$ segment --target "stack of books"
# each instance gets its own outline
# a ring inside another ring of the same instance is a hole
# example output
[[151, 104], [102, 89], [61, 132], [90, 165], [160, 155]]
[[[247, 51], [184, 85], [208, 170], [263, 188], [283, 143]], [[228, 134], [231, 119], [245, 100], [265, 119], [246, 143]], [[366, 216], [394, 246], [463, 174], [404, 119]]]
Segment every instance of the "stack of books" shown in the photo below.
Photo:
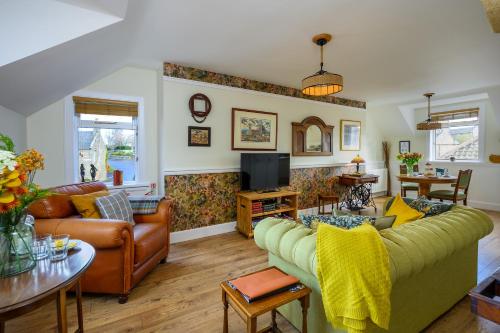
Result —
[[272, 267], [267, 269], [232, 280], [227, 281], [227, 283], [231, 288], [240, 292], [243, 297], [248, 303], [285, 291], [289, 290], [297, 285], [300, 281], [296, 277], [289, 275], [274, 267]]
[[276, 210], [277, 206], [277, 202], [276, 199], [268, 199], [263, 201], [263, 208], [264, 212], [266, 212]]
[[254, 214], [261, 213], [265, 210], [263, 210], [263, 205], [261, 201], [255, 201], [253, 202], [252, 203], [252, 213]]

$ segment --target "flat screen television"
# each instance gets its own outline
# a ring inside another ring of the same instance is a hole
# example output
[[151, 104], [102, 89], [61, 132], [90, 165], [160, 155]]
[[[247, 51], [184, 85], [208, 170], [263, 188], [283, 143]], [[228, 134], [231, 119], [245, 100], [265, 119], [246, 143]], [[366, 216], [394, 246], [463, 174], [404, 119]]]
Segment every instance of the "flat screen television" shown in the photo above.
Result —
[[248, 191], [271, 191], [283, 186], [289, 186], [290, 176], [290, 154], [286, 153], [241, 153], [241, 169], [240, 180], [241, 190]]

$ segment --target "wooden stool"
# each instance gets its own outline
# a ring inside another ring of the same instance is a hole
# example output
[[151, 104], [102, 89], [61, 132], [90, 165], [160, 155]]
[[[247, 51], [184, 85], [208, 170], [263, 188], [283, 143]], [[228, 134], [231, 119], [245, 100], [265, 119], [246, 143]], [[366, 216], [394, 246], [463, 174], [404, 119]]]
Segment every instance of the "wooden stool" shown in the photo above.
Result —
[[319, 194], [318, 197], [318, 214], [325, 214], [325, 207], [324, 207], [326, 203], [331, 203], [332, 205], [332, 209], [331, 213], [333, 216], [333, 206], [335, 202], [338, 211], [339, 207], [339, 196], [335, 194]]
[[257, 333], [257, 317], [267, 312], [271, 311], [272, 321], [271, 325], [259, 331], [259, 333], [270, 332], [277, 332], [276, 313], [277, 308], [292, 301], [297, 300], [301, 303], [302, 309], [302, 332], [307, 333], [307, 313], [309, 305], [309, 296], [312, 290], [306, 286], [302, 289], [295, 292], [287, 291], [274, 295], [269, 296], [259, 300], [249, 303], [243, 298], [240, 292], [231, 288], [226, 281], [220, 283], [222, 294], [222, 299], [224, 310], [223, 333], [228, 333], [228, 304], [239, 314], [242, 319], [246, 321], [247, 333]]

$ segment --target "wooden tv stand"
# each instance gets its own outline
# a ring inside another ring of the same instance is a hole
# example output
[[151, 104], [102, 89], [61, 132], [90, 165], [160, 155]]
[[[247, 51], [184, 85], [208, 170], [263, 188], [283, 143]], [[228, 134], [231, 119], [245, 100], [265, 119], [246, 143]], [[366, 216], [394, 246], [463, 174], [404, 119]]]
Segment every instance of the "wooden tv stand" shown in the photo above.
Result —
[[[245, 236], [249, 238], [253, 237], [252, 219], [256, 218], [270, 216], [278, 214], [285, 213], [293, 219], [297, 219], [298, 205], [298, 196], [301, 192], [289, 191], [277, 191], [275, 192], [260, 193], [256, 192], [241, 192], [237, 193], [237, 222], [236, 229]], [[276, 209], [259, 213], [252, 213], [252, 203], [267, 199], [277, 199], [281, 202], [281, 206], [276, 207]]]

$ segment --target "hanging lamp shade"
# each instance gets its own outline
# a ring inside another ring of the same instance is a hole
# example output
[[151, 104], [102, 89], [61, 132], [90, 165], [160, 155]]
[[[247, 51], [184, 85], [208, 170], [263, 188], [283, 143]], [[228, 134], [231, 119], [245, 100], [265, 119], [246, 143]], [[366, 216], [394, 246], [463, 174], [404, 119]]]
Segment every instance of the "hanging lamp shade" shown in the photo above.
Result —
[[324, 96], [337, 93], [343, 90], [343, 78], [341, 75], [328, 72], [323, 69], [323, 46], [331, 40], [332, 36], [328, 34], [321, 34], [313, 37], [313, 42], [321, 47], [321, 57], [320, 70], [314, 74], [303, 79], [302, 82], [302, 93], [306, 95], [317, 96]]
[[432, 119], [430, 109], [430, 100], [434, 93], [427, 93], [423, 95], [427, 98], [428, 102], [428, 118], [424, 121], [417, 124], [417, 130], [433, 130], [440, 129], [442, 128], [442, 124], [438, 121]]

